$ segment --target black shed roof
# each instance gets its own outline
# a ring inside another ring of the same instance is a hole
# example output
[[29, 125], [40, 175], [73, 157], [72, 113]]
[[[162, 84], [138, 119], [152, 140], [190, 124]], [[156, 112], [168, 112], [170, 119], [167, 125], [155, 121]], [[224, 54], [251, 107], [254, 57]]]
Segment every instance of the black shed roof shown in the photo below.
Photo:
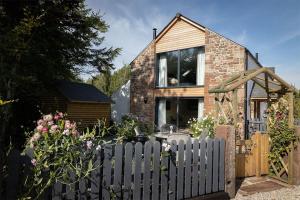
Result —
[[100, 103], [110, 103], [111, 101], [110, 97], [107, 96], [99, 90], [94, 86], [89, 84], [74, 82], [62, 80], [58, 81], [56, 86], [59, 92], [69, 100], [69, 101], [74, 102], [81, 102]]

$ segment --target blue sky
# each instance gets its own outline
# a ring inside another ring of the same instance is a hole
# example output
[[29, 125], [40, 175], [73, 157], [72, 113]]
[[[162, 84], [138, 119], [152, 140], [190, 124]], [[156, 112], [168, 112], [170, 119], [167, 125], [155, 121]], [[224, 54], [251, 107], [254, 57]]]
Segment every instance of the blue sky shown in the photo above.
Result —
[[214, 0], [131, 0], [87, 0], [87, 6], [96, 11], [100, 11], [104, 19], [110, 26], [109, 31], [104, 35], [106, 39], [104, 43], [105, 46], [121, 47], [123, 49], [121, 55], [113, 62], [117, 68], [123, 66], [124, 63], [130, 63], [135, 56], [152, 40], [152, 28], [156, 27], [159, 31], [179, 12], [185, 16], [245, 46], [254, 54], [258, 51], [260, 62], [265, 66], [269, 66], [276, 67], [276, 72], [290, 83], [295, 84], [297, 88], [300, 88], [300, 0], [294, 0]]

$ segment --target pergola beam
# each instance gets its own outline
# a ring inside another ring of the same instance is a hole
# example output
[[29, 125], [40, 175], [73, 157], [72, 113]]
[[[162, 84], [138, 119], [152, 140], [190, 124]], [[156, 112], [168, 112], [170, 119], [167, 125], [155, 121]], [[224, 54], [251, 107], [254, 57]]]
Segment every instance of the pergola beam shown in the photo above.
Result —
[[[280, 86], [283, 85], [278, 82], [272, 81], [273, 80], [268, 80], [268, 82], [276, 85]], [[265, 79], [264, 78], [256, 77], [255, 76], [256, 79], [264, 81]]]
[[[262, 68], [250, 70], [246, 72], [240, 73], [242, 74], [232, 76], [231, 78], [218, 85], [218, 86], [213, 88], [209, 90], [209, 93], [226, 93], [232, 91], [237, 88], [244, 84], [248, 81], [250, 80], [254, 80], [256, 78], [261, 80], [265, 80], [267, 78], [263, 79], [257, 76], [260, 74], [264, 73], [278, 81], [278, 83], [271, 80], [268, 80], [268, 82], [283, 86], [289, 91], [294, 91], [294, 90], [291, 85], [290, 85], [273, 72], [267, 68], [263, 67], [265, 68]], [[266, 89], [266, 87], [262, 86], [262, 87]], [[258, 81], [255, 82], [258, 83]]]

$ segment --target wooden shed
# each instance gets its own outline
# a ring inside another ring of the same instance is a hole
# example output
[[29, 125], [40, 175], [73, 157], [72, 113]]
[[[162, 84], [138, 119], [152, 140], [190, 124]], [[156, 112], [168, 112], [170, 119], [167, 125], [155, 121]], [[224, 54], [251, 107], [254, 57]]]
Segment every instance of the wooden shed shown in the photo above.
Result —
[[83, 128], [91, 126], [95, 124], [98, 119], [105, 119], [108, 124], [110, 120], [111, 108], [111, 99], [99, 90], [94, 86], [89, 84], [75, 82], [65, 81], [57, 81], [55, 85], [44, 94], [41, 98], [41, 109], [43, 113], [53, 113], [56, 111], [60, 111], [68, 114], [68, 119], [73, 120], [77, 122], [79, 128]]

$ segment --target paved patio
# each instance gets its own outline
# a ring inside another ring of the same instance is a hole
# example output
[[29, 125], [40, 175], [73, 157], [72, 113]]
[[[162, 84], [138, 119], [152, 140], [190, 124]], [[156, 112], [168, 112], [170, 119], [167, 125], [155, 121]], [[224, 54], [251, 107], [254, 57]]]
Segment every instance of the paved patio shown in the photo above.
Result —
[[272, 191], [279, 190], [285, 188], [292, 188], [292, 186], [271, 178], [267, 176], [263, 176], [265, 177], [248, 177], [244, 179], [238, 179], [236, 183], [237, 189], [237, 194], [235, 199], [239, 199], [239, 197], [243, 197], [252, 195], [258, 193], [270, 192]]

